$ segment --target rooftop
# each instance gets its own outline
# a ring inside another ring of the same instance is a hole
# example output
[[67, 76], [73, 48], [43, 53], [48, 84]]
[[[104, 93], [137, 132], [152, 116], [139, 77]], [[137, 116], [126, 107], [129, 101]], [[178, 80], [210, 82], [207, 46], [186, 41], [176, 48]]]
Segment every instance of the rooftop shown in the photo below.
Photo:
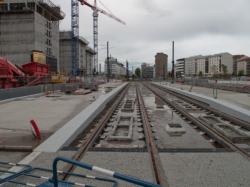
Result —
[[237, 62], [246, 61], [250, 61], [250, 57], [248, 56], [244, 56], [237, 61]]
[[36, 12], [35, 11], [37, 12], [51, 21], [58, 21], [64, 19], [65, 15], [65, 13], [61, 11], [61, 7], [54, 4], [49, 0], [4, 0], [0, 5], [0, 13], [8, 14], [13, 13]]
[[[73, 32], [69, 31], [60, 31], [60, 40], [71, 40], [72, 38], [72, 34], [71, 33]], [[85, 44], [86, 45], [90, 44], [89, 43], [84, 37], [80, 36], [79, 37], [79, 41]]]
[[86, 52], [88, 52], [94, 55], [95, 53], [95, 52], [91, 47], [87, 47], [86, 50]]

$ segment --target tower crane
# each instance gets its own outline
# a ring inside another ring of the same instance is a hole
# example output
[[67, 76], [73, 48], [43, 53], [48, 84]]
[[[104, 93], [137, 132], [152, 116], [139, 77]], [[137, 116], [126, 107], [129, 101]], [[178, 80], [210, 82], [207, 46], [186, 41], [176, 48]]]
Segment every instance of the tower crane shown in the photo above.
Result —
[[110, 12], [108, 12], [98, 7], [97, 6], [97, 0], [94, 0], [94, 5], [90, 4], [87, 0], [71, 0], [71, 5], [72, 11], [71, 9], [72, 14], [71, 18], [72, 36], [72, 56], [72, 74], [75, 75], [77, 74], [77, 65], [79, 61], [79, 46], [78, 42], [79, 34], [79, 6], [78, 2], [82, 3], [81, 4], [81, 5], [85, 5], [89, 7], [93, 10], [93, 33], [94, 53], [95, 51], [94, 60], [94, 69], [95, 73], [97, 72], [98, 68], [98, 17], [99, 13], [103, 14], [125, 25], [126, 23], [114, 15]]

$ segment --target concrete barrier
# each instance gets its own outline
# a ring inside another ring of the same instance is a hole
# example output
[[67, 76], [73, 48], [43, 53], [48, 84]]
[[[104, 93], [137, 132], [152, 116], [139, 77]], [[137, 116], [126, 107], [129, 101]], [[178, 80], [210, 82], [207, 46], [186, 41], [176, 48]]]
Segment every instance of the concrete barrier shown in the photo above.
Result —
[[172, 91], [186, 96], [203, 102], [207, 104], [211, 107], [218, 110], [230, 115], [231, 115], [239, 119], [247, 122], [250, 123], [250, 111], [245, 109], [238, 106], [225, 101], [223, 101], [216, 99], [200, 94], [192, 92], [190, 92], [176, 88], [167, 85], [163, 85], [159, 83], [153, 83], [153, 84], [164, 87], [165, 88]]
[[70, 144], [83, 130], [87, 128], [90, 124], [103, 110], [106, 107], [107, 103], [111, 101], [127, 84], [128, 83], [125, 83], [110, 92], [100, 97], [94, 102], [86, 108], [57, 131], [52, 135], [44, 142], [40, 145], [33, 151], [38, 152], [57, 152], [61, 148]]
[[80, 84], [78, 83], [67, 83], [69, 84], [52, 84], [40, 85], [29, 87], [22, 87], [7, 89], [0, 89], [0, 101], [6, 102], [7, 101], [12, 101], [9, 99], [20, 98], [26, 96], [39, 94], [44, 92], [47, 91], [60, 90], [64, 90], [66, 86], [67, 85], [73, 86], [75, 87], [79, 87]]

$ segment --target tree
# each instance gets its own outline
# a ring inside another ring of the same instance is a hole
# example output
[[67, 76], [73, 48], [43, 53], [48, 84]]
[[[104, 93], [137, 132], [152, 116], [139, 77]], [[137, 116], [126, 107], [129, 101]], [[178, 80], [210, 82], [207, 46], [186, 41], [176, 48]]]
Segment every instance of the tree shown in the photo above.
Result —
[[199, 73], [199, 77], [202, 77], [203, 76], [203, 72], [201, 70]]
[[226, 65], [222, 64], [222, 67], [223, 75], [226, 76], [228, 72], [227, 67]]
[[141, 76], [141, 69], [140, 68], [136, 68], [135, 73], [138, 78], [142, 77]]
[[238, 76], [244, 76], [245, 75], [244, 70], [241, 70], [238, 72]]

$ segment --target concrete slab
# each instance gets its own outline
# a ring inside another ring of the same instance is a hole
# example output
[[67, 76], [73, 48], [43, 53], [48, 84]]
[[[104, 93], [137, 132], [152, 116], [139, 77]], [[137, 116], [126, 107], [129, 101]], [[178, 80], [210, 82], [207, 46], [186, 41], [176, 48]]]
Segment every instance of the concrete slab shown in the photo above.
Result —
[[[21, 164], [29, 164], [41, 154], [42, 154], [42, 151], [36, 151], [38, 150], [34, 151], [28, 155], [19, 162]], [[101, 96], [105, 94], [105, 90], [106, 86], [112, 86], [112, 88], [111, 90], [115, 88], [119, 85], [121, 85], [121, 83], [113, 83], [109, 84], [103, 84], [100, 88], [100, 92], [95, 92], [100, 94], [98, 95]], [[17, 129], [8, 129], [7, 125], [6, 124], [2, 126], [2, 135], [5, 135], [3, 136], [7, 137], [9, 137], [5, 134], [9, 132], [14, 133], [11, 131], [15, 131]], [[18, 138], [15, 142], [14, 140], [14, 145], [24, 144], [23, 143], [23, 138], [19, 139]], [[12, 167], [10, 171], [16, 172], [20, 171], [21, 168], [19, 167]], [[91, 98], [90, 99], [88, 104], [90, 104], [96, 99]], [[28, 132], [26, 128], [22, 129], [21, 128], [22, 132], [27, 131], [26, 133]], [[50, 146], [53, 148], [54, 147], [53, 144], [55, 142], [51, 142]], [[15, 139], [17, 137], [10, 136], [9, 138], [11, 139]], [[9, 142], [7, 141], [3, 141], [2, 136], [0, 136], [1, 138], [2, 143], [5, 142]], [[31, 102], [29, 101], [35, 98], [29, 98], [28, 101]], [[31, 104], [29, 107], [32, 108], [32, 101]], [[52, 111], [48, 109], [50, 113], [54, 112]], [[55, 150], [57, 148], [58, 151], [58, 147], [55, 146]], [[46, 115], [44, 113], [45, 118], [43, 119], [46, 119]], [[73, 96], [76, 97], [80, 97], [78, 96]], [[56, 99], [54, 98], [49, 98], [52, 99]], [[11, 104], [12, 102], [11, 103], [7, 103], [7, 104]], [[30, 139], [30, 137], [26, 138], [29, 139]], [[13, 103], [13, 107], [15, 106]], [[22, 112], [25, 111], [24, 109]], [[19, 109], [22, 110], [22, 108]], [[45, 112], [47, 112], [46, 109]], [[78, 113], [80, 112], [78, 111], [77, 111]], [[12, 154], [11, 151], [10, 154]], [[85, 96], [80, 96], [83, 97]], [[36, 97], [35, 99], [37, 99]], [[111, 94], [112, 96], [112, 93]], [[1, 109], [2, 111], [2, 108]], [[2, 121], [2, 118], [1, 119]], [[18, 123], [17, 124], [18, 126]], [[6, 144], [5, 145], [6, 147]]]
[[[147, 107], [153, 129], [157, 132], [154, 133], [158, 140], [156, 140], [158, 148], [165, 149], [209, 149], [214, 147], [208, 140], [201, 136], [198, 131], [197, 131], [192, 127], [184, 120], [180, 116], [174, 112], [167, 106], [165, 104], [161, 99], [154, 95], [149, 90], [144, 88], [142, 91], [146, 107]], [[180, 136], [171, 136], [167, 133], [166, 128], [167, 124], [172, 122], [181, 124], [184, 128], [186, 132]]]
[[91, 104], [92, 97], [98, 97], [102, 92], [91, 93], [91, 94], [82, 96], [68, 95], [63, 95], [63, 94], [59, 97], [32, 97], [19, 99], [19, 100], [7, 103], [1, 105], [0, 110], [0, 145], [29, 145], [34, 146], [40, 143], [35, 141], [32, 134], [30, 120], [33, 119], [36, 121], [42, 133], [43, 141], [55, 131], [67, 122], [90, 104]]
[[136, 98], [136, 92], [135, 87], [130, 86], [126, 95], [123, 100], [117, 108], [115, 112], [112, 116], [110, 121], [105, 128], [104, 131], [95, 147], [100, 148], [117, 148], [119, 149], [124, 148], [128, 149], [141, 148], [145, 148], [146, 144], [144, 139], [144, 135], [143, 131], [138, 107], [136, 103], [135, 104]]
[[[46, 139], [58, 129], [75, 116], [82, 110], [92, 103], [99, 97], [105, 94], [105, 88], [108, 87], [115, 88], [122, 83], [108, 83], [100, 86], [99, 91], [91, 93], [87, 95], [66, 95], [62, 93], [57, 92], [47, 97], [42, 94], [33, 95], [22, 97], [12, 99], [7, 102], [0, 102], [0, 145], [5, 145], [35, 146], [39, 144]], [[41, 131], [42, 135], [42, 141], [35, 141], [32, 134], [30, 122], [31, 119], [34, 119], [37, 123]]]
[[[95, 165], [96, 166], [101, 167], [132, 176], [137, 177], [144, 180], [154, 182], [154, 180], [150, 163], [150, 158], [148, 153], [144, 153], [140, 152], [138, 153], [132, 152], [134, 153], [116, 152], [88, 152], [81, 161], [83, 162]], [[81, 180], [74, 178], [70, 179], [79, 182], [83, 182], [94, 186], [111, 187], [110, 183], [104, 182], [99, 182], [91, 180]], [[91, 175], [100, 176], [100, 174], [98, 173], [88, 171], [81, 169], [76, 169], [75, 172], [78, 172]], [[129, 184], [121, 181], [119, 181], [119, 187], [128, 187], [137, 186], [135, 185]]]
[[[177, 88], [168, 84], [155, 83], [153, 84], [159, 85], [165, 87], [170, 90], [184, 95], [190, 97], [208, 104], [213, 108], [224, 112], [237, 118], [247, 122], [250, 122], [250, 110], [248, 110], [224, 100], [216, 99], [213, 98], [199, 93], [191, 92]], [[250, 99], [248, 99], [247, 101], [246, 99], [246, 103], [250, 102]], [[237, 98], [237, 100], [240, 100], [242, 98]]]
[[[21, 160], [29, 153], [26, 152], [10, 152], [12, 153], [8, 152], [0, 151], [0, 160], [6, 162], [18, 163]], [[1, 169], [1, 165], [0, 167]]]
[[[154, 180], [150, 164], [150, 159], [148, 153], [139, 152], [137, 153], [113, 152], [88, 152], [81, 161], [90, 164], [119, 172], [128, 175], [149, 181], [153, 182]], [[51, 169], [54, 158], [60, 156], [68, 158], [71, 158], [75, 152], [73, 151], [60, 151], [56, 153], [42, 153], [33, 160], [30, 164], [35, 167], [41, 167]], [[80, 178], [70, 177], [68, 180], [70, 181], [92, 185], [94, 186], [111, 187], [112, 183]], [[80, 168], [76, 168], [74, 172], [75, 173], [86, 175], [107, 177], [95, 172], [88, 171]], [[17, 180], [20, 181], [27, 182], [35, 184], [39, 184], [44, 181], [40, 179], [36, 179], [28, 177], [22, 177]], [[34, 172], [33, 174], [40, 176], [50, 177], [53, 176], [49, 173], [45, 172], [38, 171], [40, 172]], [[119, 187], [127, 187], [136, 186], [117, 180], [119, 183]], [[58, 164], [58, 169], [62, 170], [65, 165], [66, 164], [62, 162]], [[11, 183], [4, 186], [7, 187], [11, 187]]]
[[[70, 158], [72, 157], [75, 152], [73, 151], [60, 151], [56, 153], [42, 153], [38, 156], [31, 162], [28, 164], [36, 168], [41, 168], [52, 169], [52, 164], [54, 159], [59, 156]], [[46, 179], [40, 179], [31, 177], [27, 177], [21, 176], [23, 177], [19, 177], [14, 181], [29, 183], [38, 185], [44, 182], [46, 182]], [[47, 177], [52, 178], [52, 172], [37, 171], [33, 171], [31, 174], [39, 176]], [[64, 163], [60, 163], [58, 166], [58, 170], [62, 170], [65, 165]], [[15, 184], [7, 183], [2, 186], [7, 187], [13, 187], [14, 185]], [[1, 179], [1, 174], [3, 173], [0, 173], [0, 177]], [[16, 183], [15, 186], [18, 186]], [[13, 162], [16, 163], [18, 162]]]
[[0, 112], [0, 128], [6, 128], [18, 131], [19, 130], [30, 130], [30, 125], [29, 121], [32, 119], [36, 120], [39, 126], [42, 131], [51, 132], [57, 129], [60, 124], [64, 123], [69, 118], [77, 114], [82, 109], [91, 103], [90, 102], [91, 96], [96, 96], [96, 94], [94, 93], [89, 95], [83, 96], [70, 95], [58, 94], [58, 97], [49, 97], [43, 96], [38, 98], [34, 97], [31, 97], [8, 103], [1, 105]]
[[240, 155], [236, 153], [161, 153], [160, 155], [164, 169], [171, 187], [210, 187], [234, 187], [239, 186], [244, 187], [248, 187], [250, 183], [250, 161], [246, 160]]
[[51, 136], [43, 143], [35, 149], [35, 151], [40, 152], [55, 152], [59, 150], [60, 148], [69, 144], [84, 130], [105, 107], [107, 103], [113, 99], [113, 98], [128, 84], [124, 83], [110, 92], [100, 97], [90, 105], [69, 121], [61, 128], [55, 133]]

